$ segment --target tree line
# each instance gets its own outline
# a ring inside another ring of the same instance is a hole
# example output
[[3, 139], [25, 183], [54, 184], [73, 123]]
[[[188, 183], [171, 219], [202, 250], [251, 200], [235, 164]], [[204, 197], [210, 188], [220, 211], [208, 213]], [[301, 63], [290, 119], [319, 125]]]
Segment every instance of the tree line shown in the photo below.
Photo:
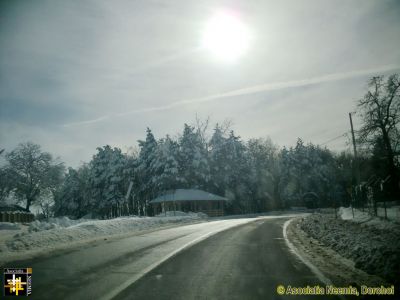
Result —
[[[10, 197], [24, 203], [27, 211], [34, 202], [40, 205], [45, 215], [66, 215], [78, 218], [90, 214], [105, 218], [126, 214], [153, 215], [149, 201], [166, 191], [181, 188], [197, 188], [229, 198], [227, 209], [228, 213], [257, 213], [296, 206], [303, 207], [335, 207], [352, 204], [356, 206], [367, 205], [369, 188], [379, 181], [381, 187], [375, 188], [377, 197], [388, 199], [398, 199], [399, 182], [398, 147], [400, 141], [398, 128], [400, 107], [399, 86], [399, 77], [395, 74], [387, 77], [380, 76], [370, 79], [365, 97], [358, 102], [357, 111], [362, 117], [362, 126], [357, 132], [358, 157], [351, 152], [336, 153], [312, 143], [305, 143], [299, 138], [295, 146], [280, 148], [269, 139], [251, 139], [245, 142], [227, 125], [215, 124], [211, 136], [207, 135], [208, 121], [192, 125], [184, 124], [182, 132], [175, 139], [168, 135], [157, 139], [151, 130], [147, 129], [145, 140], [138, 141], [138, 152], [125, 153], [108, 145], [98, 148], [91, 161], [76, 168], [67, 168], [50, 154], [41, 150], [40, 146], [30, 142], [21, 144], [10, 152], [2, 154], [7, 162], [0, 168], [0, 201]], [[382, 181], [386, 179], [384, 189]], [[131, 192], [127, 195], [129, 187]]]

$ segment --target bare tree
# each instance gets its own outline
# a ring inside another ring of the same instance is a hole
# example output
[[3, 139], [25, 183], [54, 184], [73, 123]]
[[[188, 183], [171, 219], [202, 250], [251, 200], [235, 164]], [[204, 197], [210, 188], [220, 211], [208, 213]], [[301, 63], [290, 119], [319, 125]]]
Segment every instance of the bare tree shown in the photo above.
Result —
[[42, 152], [39, 145], [29, 142], [18, 145], [16, 149], [6, 154], [6, 159], [8, 163], [8, 174], [13, 183], [13, 187], [16, 195], [20, 200], [26, 200], [26, 210], [28, 211], [32, 203], [36, 201], [38, 198], [45, 190], [54, 191], [62, 180], [64, 169], [64, 164], [55, 162], [50, 154], [46, 152]]
[[359, 137], [361, 141], [370, 144], [375, 143], [378, 138], [381, 138], [385, 150], [384, 157], [387, 163], [389, 173], [393, 179], [392, 181], [397, 185], [398, 178], [395, 161], [395, 152], [398, 141], [399, 131], [398, 127], [400, 120], [400, 83], [398, 74], [393, 74], [385, 80], [385, 76], [377, 76], [372, 78], [368, 84], [369, 89], [364, 98], [360, 100], [358, 105], [362, 114], [363, 124], [359, 132]]
[[[5, 203], [5, 200], [9, 194], [11, 192], [12, 188], [10, 184], [10, 179], [8, 175], [8, 170], [6, 166], [0, 166], [0, 205]], [[2, 155], [4, 151], [4, 149], [0, 149], [0, 155]]]
[[222, 123], [223, 124], [219, 124], [219, 127], [220, 129], [223, 134], [223, 135], [227, 135], [232, 129], [233, 125], [234, 125], [233, 120], [229, 119], [225, 119]]
[[207, 135], [207, 133], [210, 121], [210, 117], [208, 116], [204, 121], [200, 119], [196, 112], [196, 118], [195, 123], [193, 126], [200, 137], [203, 143], [206, 144], [209, 138]]

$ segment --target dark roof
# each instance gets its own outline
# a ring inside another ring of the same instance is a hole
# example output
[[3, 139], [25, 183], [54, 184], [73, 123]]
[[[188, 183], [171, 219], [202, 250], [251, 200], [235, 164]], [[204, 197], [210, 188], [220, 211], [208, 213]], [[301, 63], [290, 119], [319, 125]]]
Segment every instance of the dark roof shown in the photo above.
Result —
[[31, 211], [27, 210], [24, 208], [20, 206], [15, 204], [10, 204], [12, 205], [1, 205], [0, 207], [0, 211], [3, 212], [20, 211], [26, 212], [30, 212]]
[[177, 201], [227, 201], [228, 199], [223, 197], [212, 194], [201, 190], [195, 189], [175, 189], [177, 190], [168, 191], [154, 199], [149, 202], [152, 203], [157, 203]]

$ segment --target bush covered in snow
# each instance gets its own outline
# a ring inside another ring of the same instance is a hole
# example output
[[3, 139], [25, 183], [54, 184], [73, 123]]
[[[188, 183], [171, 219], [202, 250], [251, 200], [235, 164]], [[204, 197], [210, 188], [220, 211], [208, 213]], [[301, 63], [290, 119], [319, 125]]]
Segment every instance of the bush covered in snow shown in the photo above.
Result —
[[354, 261], [355, 267], [365, 271], [370, 274], [378, 275], [395, 284], [400, 282], [400, 227], [393, 224], [388, 228], [384, 228], [381, 226], [374, 226], [370, 224], [353, 222], [340, 219], [336, 219], [332, 216], [318, 214], [314, 214], [304, 219], [300, 224], [301, 229], [311, 236], [337, 252], [341, 255]]

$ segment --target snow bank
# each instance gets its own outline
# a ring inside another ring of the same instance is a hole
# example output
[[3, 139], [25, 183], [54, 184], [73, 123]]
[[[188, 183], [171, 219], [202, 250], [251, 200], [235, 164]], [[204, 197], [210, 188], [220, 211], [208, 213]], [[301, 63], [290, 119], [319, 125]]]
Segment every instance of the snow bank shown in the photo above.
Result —
[[70, 219], [67, 217], [60, 217], [58, 218], [51, 218], [45, 221], [42, 221], [36, 220], [30, 223], [28, 231], [31, 232], [36, 232], [46, 230], [61, 228], [65, 228], [81, 223], [91, 221], [91, 219], [82, 219], [74, 220]]
[[0, 230], [19, 230], [20, 228], [19, 224], [15, 223], [4, 222], [0, 222]]
[[360, 269], [370, 274], [378, 275], [392, 283], [399, 283], [400, 274], [400, 226], [389, 222], [377, 221], [372, 219], [363, 223], [359, 220], [364, 220], [364, 215], [357, 213], [358, 218], [346, 220], [348, 213], [348, 209], [341, 209], [341, 216], [344, 219], [335, 219], [334, 216], [315, 214], [304, 219], [300, 224], [301, 229], [311, 236], [337, 252], [344, 257], [350, 259], [355, 262], [355, 267]]
[[187, 213], [180, 211], [168, 211], [164, 213], [162, 213], [156, 216], [157, 217], [171, 217], [180, 216], [193, 217], [197, 218], [198, 217], [203, 218], [207, 218], [209, 217], [205, 214], [200, 212], [199, 213], [195, 213], [191, 212]]
[[[36, 251], [45, 252], [50, 250], [68, 248], [74, 243], [83, 243], [110, 236], [131, 234], [137, 232], [154, 229], [164, 226], [181, 223], [191, 223], [205, 220], [207, 216], [203, 214], [198, 214], [192, 213], [188, 214], [179, 212], [179, 215], [172, 216], [144, 217], [123, 217], [107, 220], [71, 220], [66, 217], [51, 219], [47, 222], [36, 221], [31, 223], [27, 230], [14, 231], [14, 234], [3, 240], [0, 240], [0, 262], [5, 260], [8, 261], [17, 258], [22, 259], [23, 255], [28, 256], [29, 252]], [[0, 225], [1, 228], [9, 225]]]

